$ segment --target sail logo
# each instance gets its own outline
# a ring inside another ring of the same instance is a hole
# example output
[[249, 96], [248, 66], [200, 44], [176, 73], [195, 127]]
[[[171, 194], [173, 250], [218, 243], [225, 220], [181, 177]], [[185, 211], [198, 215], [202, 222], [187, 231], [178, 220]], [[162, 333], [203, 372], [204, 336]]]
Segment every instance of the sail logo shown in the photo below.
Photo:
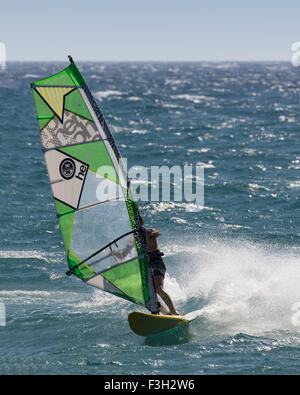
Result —
[[63, 178], [67, 180], [71, 179], [74, 175], [76, 170], [76, 167], [74, 162], [71, 158], [67, 158], [63, 160], [60, 165], [60, 173]]
[[64, 179], [69, 180], [73, 178], [74, 174], [77, 179], [84, 181], [86, 173], [88, 166], [84, 164], [81, 164], [79, 169], [78, 174], [75, 175], [76, 171], [76, 166], [74, 160], [70, 158], [66, 158], [61, 162], [59, 170], [61, 175]]
[[81, 164], [80, 169], [78, 173], [75, 177], [82, 181], [84, 181], [86, 174], [86, 170], [87, 172], [88, 166], [86, 165], [82, 165]]
[[84, 183], [87, 176], [89, 165], [76, 158], [65, 153], [59, 150], [50, 150], [45, 153], [45, 157], [52, 190], [54, 198], [68, 205], [73, 208], [77, 209], [79, 204], [80, 199]]

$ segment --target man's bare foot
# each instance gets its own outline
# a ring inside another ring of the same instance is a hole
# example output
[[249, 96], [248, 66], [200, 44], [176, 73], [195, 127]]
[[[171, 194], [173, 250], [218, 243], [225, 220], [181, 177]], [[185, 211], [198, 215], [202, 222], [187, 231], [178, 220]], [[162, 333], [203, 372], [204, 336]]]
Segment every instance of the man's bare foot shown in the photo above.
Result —
[[179, 316], [180, 314], [176, 311], [175, 311], [171, 313], [172, 315]]

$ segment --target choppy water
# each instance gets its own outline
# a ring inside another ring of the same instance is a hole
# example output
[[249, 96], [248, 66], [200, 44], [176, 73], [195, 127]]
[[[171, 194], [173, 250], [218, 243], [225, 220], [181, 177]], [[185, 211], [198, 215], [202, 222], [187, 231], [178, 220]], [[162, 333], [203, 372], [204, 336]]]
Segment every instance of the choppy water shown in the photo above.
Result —
[[192, 212], [192, 204], [185, 202], [145, 202], [140, 205], [146, 224], [159, 228], [163, 234], [160, 241], [168, 271], [165, 285], [182, 315], [191, 312], [196, 319], [190, 324], [190, 331], [150, 340], [137, 337], [129, 329], [126, 315], [135, 308], [132, 304], [88, 287], [75, 278], [65, 277], [65, 258], [44, 162], [29, 84], [35, 80], [53, 74], [66, 64], [47, 63], [9, 63], [5, 74], [0, 74], [1, 203], [0, 300], [6, 306], [6, 326], [0, 326], [0, 373], [5, 374], [74, 374], [300, 374], [300, 321], [297, 304], [300, 300], [299, 219], [300, 157], [298, 81], [300, 72], [287, 63], [88, 63], [78, 65], [97, 100], [124, 156], [128, 158], [128, 166], [203, 164], [205, 168], [205, 208], [199, 212]]

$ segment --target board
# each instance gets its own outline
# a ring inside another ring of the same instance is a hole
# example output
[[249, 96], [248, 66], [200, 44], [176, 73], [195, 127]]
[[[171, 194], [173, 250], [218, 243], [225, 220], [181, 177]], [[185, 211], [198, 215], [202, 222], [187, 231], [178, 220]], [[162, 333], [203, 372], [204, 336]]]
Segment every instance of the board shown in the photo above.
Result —
[[163, 332], [171, 329], [191, 321], [181, 316], [167, 315], [159, 315], [140, 312], [131, 312], [128, 316], [129, 325], [133, 332], [138, 335], [143, 336], [149, 336]]

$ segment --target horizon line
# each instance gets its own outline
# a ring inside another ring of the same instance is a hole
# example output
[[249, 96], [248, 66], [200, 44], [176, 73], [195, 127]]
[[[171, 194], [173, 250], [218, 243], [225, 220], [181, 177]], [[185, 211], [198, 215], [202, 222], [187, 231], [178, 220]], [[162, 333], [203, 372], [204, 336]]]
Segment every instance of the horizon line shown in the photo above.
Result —
[[[128, 60], [124, 59], [114, 60], [89, 60], [75, 59], [76, 62], [84, 62], [107, 63], [115, 63], [119, 62], [134, 63], [148, 63], [152, 62], [159, 63], [170, 63], [172, 62], [177, 63], [181, 62], [182, 63], [200, 63], [204, 62], [211, 63], [222, 63], [226, 62], [231, 63], [244, 63], [248, 62], [263, 63], [279, 62], [284, 63], [291, 63], [291, 60], [277, 59], [267, 60], [269, 59], [261, 60], [256, 60], [250, 59], [242, 60], [234, 59], [236, 60], [231, 59], [217, 60], [179, 60], [181, 59], [175, 60], [157, 60], [153, 59], [145, 60]], [[56, 62], [64, 62], [69, 60], [67, 55], [65, 59], [41, 60], [33, 59], [35, 60], [24, 60], [20, 59], [16, 60], [6, 60], [6, 63], [21, 62], [27, 63], [34, 62], [45, 62], [49, 63]]]

